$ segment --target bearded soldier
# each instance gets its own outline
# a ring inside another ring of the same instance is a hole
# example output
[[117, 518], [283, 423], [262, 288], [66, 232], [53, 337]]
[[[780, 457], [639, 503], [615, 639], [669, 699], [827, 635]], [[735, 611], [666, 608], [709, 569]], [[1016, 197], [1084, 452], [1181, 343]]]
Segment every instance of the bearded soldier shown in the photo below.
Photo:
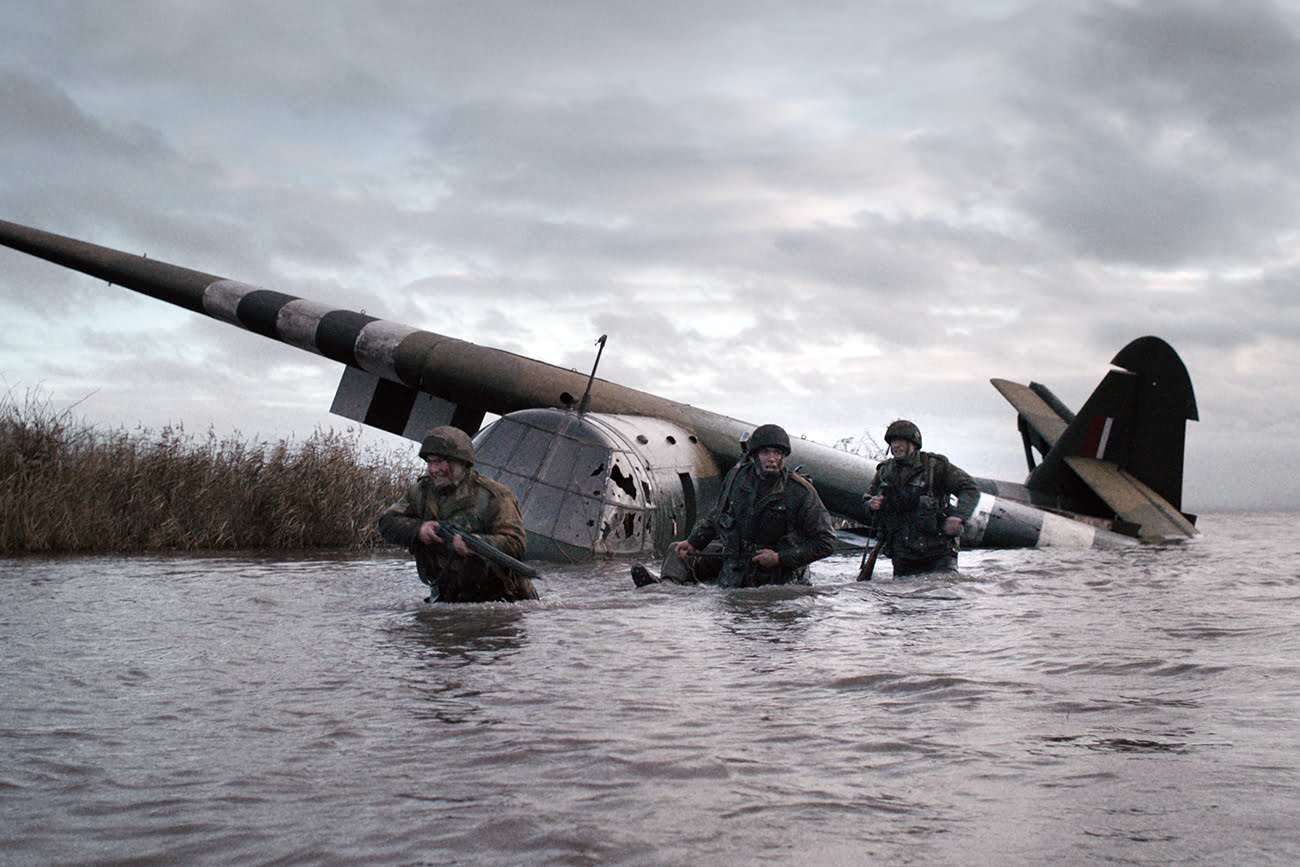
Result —
[[900, 419], [889, 424], [884, 437], [892, 457], [878, 465], [875, 476], [864, 496], [883, 536], [883, 552], [892, 559], [894, 576], [936, 571], [957, 571], [958, 538], [977, 505], [979, 492], [973, 479], [942, 455], [921, 451], [922, 440], [919, 428], [912, 422]]
[[[808, 583], [808, 564], [832, 554], [835, 538], [830, 516], [812, 484], [783, 465], [791, 450], [788, 435], [779, 425], [769, 424], [756, 428], [747, 440], [747, 457], [735, 465], [724, 478], [718, 501], [711, 513], [696, 526], [687, 539], [676, 544], [665, 559], [661, 577], [680, 583], [711, 580], [724, 587], [747, 587], [771, 584]], [[638, 563], [631, 572], [637, 586], [656, 580]]]
[[[475, 454], [472, 441], [463, 431], [450, 425], [432, 429], [421, 444], [420, 457], [426, 461], [428, 474], [420, 477], [403, 498], [388, 509], [379, 520], [378, 529], [386, 541], [408, 548], [414, 555], [420, 580], [432, 588], [428, 601], [463, 602], [513, 601], [539, 598], [532, 581], [526, 576], [473, 554], [460, 533], [472, 533], [481, 541], [514, 559], [523, 557], [526, 536], [516, 497], [508, 487], [482, 475], [473, 468]], [[441, 522], [455, 525], [457, 532], [448, 544], [438, 532]]]

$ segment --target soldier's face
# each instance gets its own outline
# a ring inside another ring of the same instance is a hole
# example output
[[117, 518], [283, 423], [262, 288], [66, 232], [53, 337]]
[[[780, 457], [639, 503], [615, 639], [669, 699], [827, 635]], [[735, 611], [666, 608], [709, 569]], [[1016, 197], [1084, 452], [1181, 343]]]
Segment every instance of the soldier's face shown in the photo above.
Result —
[[761, 472], [765, 475], [773, 475], [781, 470], [786, 454], [780, 449], [773, 447], [765, 447], [758, 450], [754, 456]]
[[909, 457], [915, 450], [914, 444], [907, 440], [899, 438], [895, 438], [889, 445], [891, 454], [894, 458], [903, 459]]
[[447, 489], [455, 487], [464, 477], [468, 471], [468, 465], [460, 461], [440, 456], [430, 456], [426, 461], [429, 475], [436, 489]]

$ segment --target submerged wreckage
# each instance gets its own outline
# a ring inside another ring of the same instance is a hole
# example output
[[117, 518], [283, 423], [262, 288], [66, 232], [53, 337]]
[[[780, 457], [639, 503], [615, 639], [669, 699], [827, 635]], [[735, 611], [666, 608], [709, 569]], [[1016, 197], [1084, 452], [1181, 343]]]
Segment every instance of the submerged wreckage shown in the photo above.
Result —
[[[418, 441], [430, 427], [452, 423], [474, 437], [478, 470], [509, 485], [518, 495], [528, 536], [527, 557], [555, 561], [661, 554], [672, 541], [683, 537], [716, 500], [723, 474], [742, 456], [742, 440], [755, 425], [523, 356], [0, 220], [1, 244], [344, 364], [331, 412]], [[1176, 351], [1157, 337], [1141, 337], [1119, 350], [1103, 380], [1076, 414], [1040, 384], [1020, 385], [996, 378], [992, 383], [1014, 406], [1030, 473], [1022, 484], [976, 478], [981, 492], [978, 506], [962, 537], [963, 547], [1099, 546], [1184, 539], [1195, 535], [1194, 518], [1181, 512], [1185, 426], [1198, 415], [1190, 378]], [[874, 473], [875, 461], [805, 440], [794, 440], [790, 462], [810, 476], [829, 510], [853, 523], [866, 519], [862, 496]]]

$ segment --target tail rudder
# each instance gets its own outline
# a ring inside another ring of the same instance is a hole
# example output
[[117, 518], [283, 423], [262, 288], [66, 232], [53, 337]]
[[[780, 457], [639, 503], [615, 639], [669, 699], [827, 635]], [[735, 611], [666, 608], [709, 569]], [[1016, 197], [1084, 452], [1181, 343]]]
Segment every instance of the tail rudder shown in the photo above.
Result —
[[1037, 468], [1032, 471], [1026, 483], [1030, 489], [1064, 491], [1075, 484], [1074, 474], [1065, 464], [1065, 458], [1080, 457], [1110, 462], [1137, 479], [1175, 508], [1181, 510], [1186, 421], [1199, 419], [1190, 377], [1178, 354], [1161, 338], [1146, 336], [1130, 342], [1111, 361], [1118, 370], [1109, 371]]

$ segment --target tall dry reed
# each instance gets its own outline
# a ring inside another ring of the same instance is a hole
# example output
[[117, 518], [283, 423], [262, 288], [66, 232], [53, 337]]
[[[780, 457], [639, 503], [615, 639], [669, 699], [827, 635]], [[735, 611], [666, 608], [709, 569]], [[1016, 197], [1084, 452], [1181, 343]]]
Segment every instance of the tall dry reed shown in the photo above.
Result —
[[178, 426], [131, 431], [97, 429], [29, 394], [21, 404], [10, 394], [0, 397], [0, 553], [234, 549], [369, 549], [380, 542], [374, 522], [385, 507], [397, 500], [419, 471], [413, 448], [385, 452], [364, 446], [357, 431], [318, 430], [303, 442], [248, 442], [236, 436], [192, 436]]

